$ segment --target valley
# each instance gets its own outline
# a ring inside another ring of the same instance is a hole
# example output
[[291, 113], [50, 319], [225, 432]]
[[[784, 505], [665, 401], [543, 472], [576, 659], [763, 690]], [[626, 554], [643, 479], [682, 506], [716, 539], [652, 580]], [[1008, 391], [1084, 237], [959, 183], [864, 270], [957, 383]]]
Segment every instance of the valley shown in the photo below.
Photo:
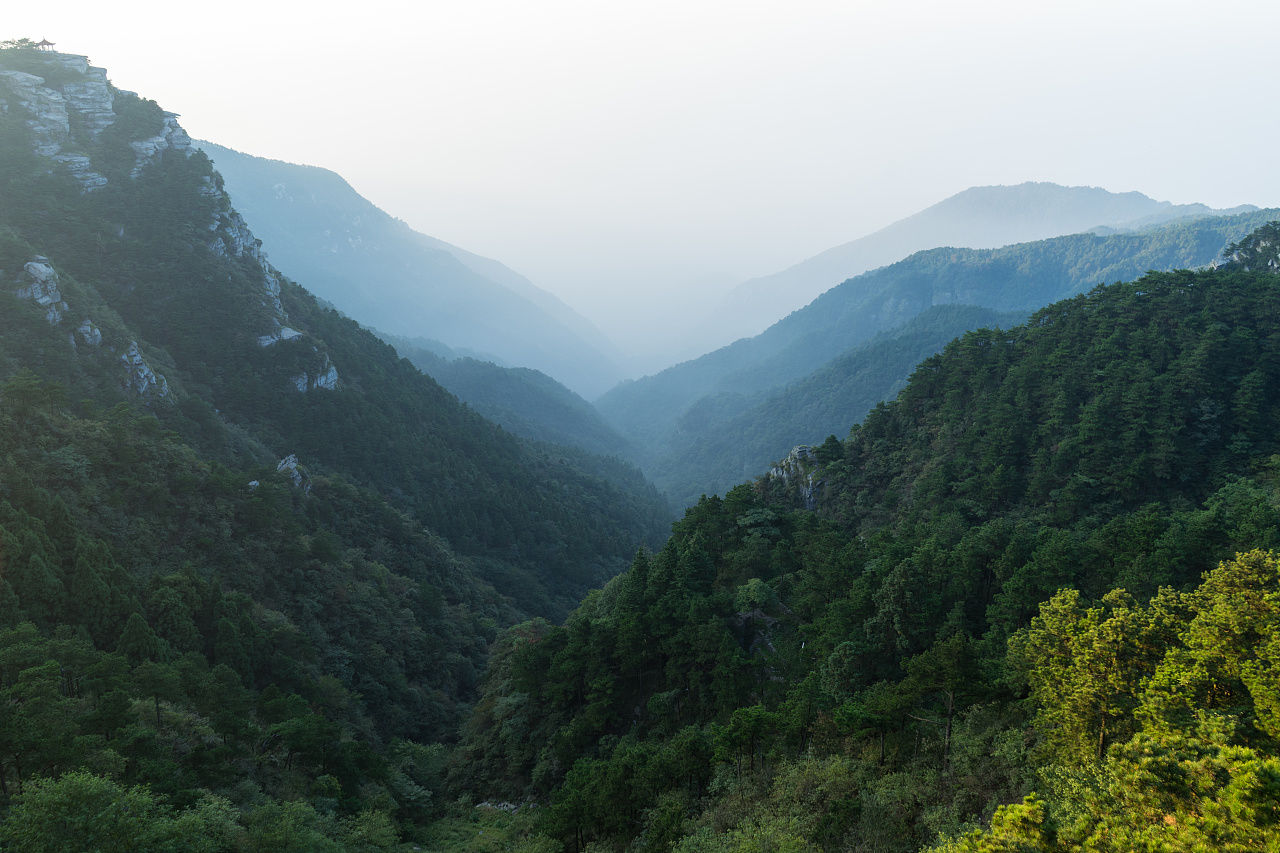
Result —
[[705, 354], [645, 377], [626, 377], [628, 358], [567, 304], [502, 263], [418, 232], [362, 197], [337, 173], [194, 142], [165, 106], [118, 87], [85, 57], [18, 40], [0, 45], [0, 843], [12, 850], [711, 851], [1260, 850], [1277, 846], [1275, 781], [1280, 763], [1280, 209], [1161, 203], [1141, 194], [1043, 183], [974, 188], [784, 271], [744, 283], [705, 334]]

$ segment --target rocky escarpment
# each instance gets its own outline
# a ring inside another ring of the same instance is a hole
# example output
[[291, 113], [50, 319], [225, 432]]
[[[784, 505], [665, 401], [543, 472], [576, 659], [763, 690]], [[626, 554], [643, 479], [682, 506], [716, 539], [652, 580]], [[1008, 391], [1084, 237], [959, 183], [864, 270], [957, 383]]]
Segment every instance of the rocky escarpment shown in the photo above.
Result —
[[178, 114], [164, 111], [162, 119], [162, 130], [156, 135], [140, 140], [131, 141], [130, 146], [135, 154], [135, 164], [130, 172], [130, 178], [137, 178], [147, 164], [151, 163], [165, 150], [174, 150], [189, 154], [191, 150], [191, 139], [184, 129], [177, 122]]
[[[59, 326], [74, 311], [63, 295], [59, 274], [46, 256], [36, 255], [24, 264], [17, 278], [13, 292], [18, 299], [33, 302], [38, 309], [43, 310], [45, 320], [52, 326]], [[169, 384], [164, 376], [154, 370], [143, 354], [136, 340], [130, 340], [118, 360], [120, 367], [119, 380], [122, 386], [143, 399], [167, 400], [170, 396]], [[102, 331], [92, 319], [86, 317], [67, 336], [69, 345], [75, 349], [84, 346], [94, 351], [105, 349], [108, 356], [119, 351], [116, 347], [109, 344], [104, 348]]]
[[[135, 94], [112, 89], [104, 69], [91, 66], [86, 56], [58, 53], [41, 54], [41, 61], [47, 68], [43, 74], [17, 70], [0, 70], [0, 84], [11, 95], [0, 106], [6, 111], [13, 106], [25, 112], [37, 153], [49, 158], [72, 174], [86, 192], [99, 189], [108, 183], [108, 178], [95, 169], [87, 152], [104, 131], [117, 121], [116, 98], [118, 94], [135, 98]], [[129, 177], [135, 178], [165, 150], [191, 151], [191, 139], [177, 122], [177, 113], [162, 113], [160, 131], [152, 136], [129, 142], [135, 158]]]
[[[45, 76], [18, 70], [0, 70], [0, 87], [7, 90], [10, 97], [0, 101], [0, 110], [17, 108], [25, 114], [36, 152], [69, 172], [86, 192], [99, 189], [107, 184], [107, 178], [96, 170], [84, 149], [115, 121], [114, 96], [103, 69], [90, 67], [85, 56], [52, 53], [47, 55], [48, 72]], [[66, 80], [59, 85], [52, 83], [56, 79]]]
[[[175, 115], [131, 93], [113, 88], [104, 69], [91, 66], [85, 56], [31, 50], [19, 52], [11, 66], [0, 71], [0, 114], [19, 117], [27, 130], [32, 151], [46, 162], [49, 173], [61, 171], [75, 179], [82, 193], [95, 193], [114, 182], [133, 182], [170, 151], [189, 157], [193, 152], [190, 139]], [[292, 326], [281, 300], [283, 276], [269, 264], [260, 243], [225, 194], [221, 178], [215, 173], [205, 179], [198, 192], [213, 203], [206, 244], [217, 257], [247, 259], [257, 270], [262, 285], [258, 293], [263, 310], [254, 324], [257, 345], [265, 348], [304, 337], [306, 333]], [[57, 275], [46, 257], [28, 263], [16, 295], [42, 306], [50, 323], [58, 326], [69, 309], [57, 287]], [[167, 397], [170, 391], [164, 377], [152, 369], [135, 342], [122, 342], [116, 352], [128, 375], [123, 384], [140, 394]], [[301, 391], [337, 389], [340, 375], [319, 344], [311, 343], [315, 362], [304, 373], [290, 377], [289, 387]], [[102, 332], [86, 317], [70, 338], [71, 345], [100, 346]], [[114, 167], [104, 166], [103, 151], [115, 145]]]
[[777, 481], [787, 490], [795, 493], [804, 508], [812, 511], [816, 508], [820, 491], [825, 483], [823, 479], [818, 475], [817, 456], [813, 448], [807, 445], [798, 445], [785, 458], [770, 468], [764, 479]]
[[26, 263], [18, 280], [19, 285], [14, 294], [20, 299], [31, 300], [45, 310], [45, 318], [52, 325], [60, 324], [64, 313], [70, 308], [63, 299], [59, 286], [58, 275], [45, 256], [36, 256]]
[[[209, 228], [213, 235], [210, 244], [211, 248], [219, 257], [250, 258], [260, 270], [262, 279], [261, 304], [268, 312], [271, 329], [257, 339], [259, 347], [267, 347], [302, 336], [301, 332], [288, 326], [288, 317], [280, 299], [282, 280], [280, 273], [270, 265], [262, 248], [262, 243], [252, 232], [240, 214], [229, 206], [216, 212]], [[212, 194], [221, 194], [215, 183], [212, 187]]]

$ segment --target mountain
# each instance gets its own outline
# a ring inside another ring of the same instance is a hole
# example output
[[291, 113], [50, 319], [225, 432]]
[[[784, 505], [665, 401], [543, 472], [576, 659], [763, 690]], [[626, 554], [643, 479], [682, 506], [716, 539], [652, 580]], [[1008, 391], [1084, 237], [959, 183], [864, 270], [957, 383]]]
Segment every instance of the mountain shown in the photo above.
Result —
[[704, 397], [688, 408], [674, 426], [667, 446], [649, 462], [650, 476], [678, 507], [693, 505], [701, 495], [724, 494], [736, 484], [752, 479], [799, 444], [819, 444], [828, 435], [846, 435], [851, 419], [855, 422], [879, 403], [896, 397], [917, 365], [969, 330], [985, 327], [1007, 327], [1026, 319], [1025, 313], [1003, 313], [967, 305], [938, 305], [926, 310], [898, 328], [840, 355], [809, 375], [777, 389], [753, 394], [724, 392]]
[[443, 743], [453, 740], [498, 629], [531, 617], [559, 618], [587, 591], [623, 569], [641, 544], [660, 541], [669, 513], [638, 472], [578, 451], [524, 441], [478, 415], [352, 320], [331, 309], [269, 264], [205, 154], [193, 148], [175, 115], [134, 94], [115, 89], [85, 57], [49, 52], [21, 42], [0, 44], [0, 598], [0, 797], [7, 807], [0, 831], [6, 845], [63, 849], [381, 849], [441, 809]]
[[994, 248], [1096, 229], [1110, 231], [1145, 228], [1179, 219], [1248, 212], [1257, 209], [1249, 205], [1219, 211], [1200, 204], [1177, 204], [1154, 200], [1139, 192], [1113, 193], [1097, 187], [1066, 187], [1046, 182], [1029, 182], [1014, 186], [973, 187], [873, 233], [825, 251], [780, 272], [747, 281], [731, 291], [715, 313], [723, 341], [756, 334], [773, 321], [801, 307], [836, 284], [860, 273], [898, 261], [918, 251], [940, 247]]
[[[932, 249], [846, 281], [761, 333], [652, 376], [621, 384], [595, 403], [609, 422], [641, 448], [641, 465], [662, 489], [678, 489], [686, 498], [741, 474], [732, 456], [702, 485], [681, 473], [681, 453], [701, 443], [730, 443], [740, 425], [729, 426], [725, 417], [704, 417], [694, 429], [698, 411], [719, 412], [726, 395], [753, 398], [776, 393], [849, 353], [854, 360], [843, 369], [861, 371], [851, 350], [868, 345], [878, 335], [892, 332], [935, 305], [968, 305], [998, 312], [1028, 312], [1056, 300], [1084, 292], [1101, 282], [1131, 279], [1148, 270], [1203, 266], [1215, 262], [1225, 246], [1278, 214], [1275, 210], [1188, 220], [1139, 231], [1104, 235], [1080, 234], [992, 249]], [[876, 387], [888, 390], [910, 373], [901, 363], [896, 372], [876, 378]], [[790, 445], [822, 439], [808, 431], [792, 436]], [[760, 412], [768, 419], [785, 419], [786, 408]], [[808, 385], [820, 406], [824, 381]], [[843, 413], [851, 424], [867, 410], [851, 408]], [[786, 405], [799, 405], [793, 397]]]
[[[1280, 383], [1280, 222], [1229, 246], [1230, 263], [1220, 269], [1151, 273], [1131, 283], [1102, 286], [1039, 310], [1023, 326], [969, 332], [920, 364], [895, 400], [874, 409], [848, 436], [792, 454], [755, 481], [690, 507], [661, 551], [638, 555], [629, 571], [587, 597], [562, 626], [526, 622], [500, 638], [455, 767], [478, 793], [544, 801], [534, 829], [547, 839], [580, 848], [706, 850], [994, 850], [1266, 849], [1277, 843], [1269, 781], [1280, 760], [1275, 660], [1280, 548], [1280, 402], [1268, 391]], [[995, 813], [988, 834], [972, 829]]]
[[412, 340], [383, 335], [385, 339], [405, 358], [483, 416], [513, 433], [531, 440], [578, 448], [594, 454], [629, 459], [635, 455], [635, 448], [607, 423], [589, 402], [543, 373], [527, 368], [506, 367], [478, 359], [460, 356], [432, 341]]
[[328, 170], [255, 157], [207, 142], [198, 143], [222, 176], [233, 203], [252, 228], [275, 265], [306, 284], [309, 290], [361, 323], [399, 336], [434, 338], [451, 347], [478, 352], [506, 364], [539, 369], [587, 396], [597, 396], [621, 377], [612, 346], [591, 324], [554, 297], [503, 265], [415, 231], [364, 199], [340, 176]]

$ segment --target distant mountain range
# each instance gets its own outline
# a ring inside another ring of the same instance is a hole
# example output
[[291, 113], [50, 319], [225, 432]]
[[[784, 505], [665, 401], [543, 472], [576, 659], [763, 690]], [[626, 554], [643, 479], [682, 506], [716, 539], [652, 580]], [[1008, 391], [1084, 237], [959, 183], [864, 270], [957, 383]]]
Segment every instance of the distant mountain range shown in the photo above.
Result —
[[235, 205], [261, 240], [274, 266], [307, 285], [316, 295], [363, 324], [406, 338], [431, 338], [507, 365], [539, 369], [584, 395], [597, 396], [623, 377], [612, 344], [591, 324], [559, 300], [504, 265], [413, 230], [360, 196], [340, 175], [324, 169], [256, 157], [208, 142], [195, 143], [213, 160]]
[[730, 292], [707, 325], [709, 333], [724, 342], [756, 334], [840, 282], [858, 274], [902, 259], [916, 251], [941, 247], [991, 248], [1099, 229], [1111, 231], [1140, 229], [1182, 218], [1242, 213], [1257, 209], [1248, 205], [1219, 211], [1202, 204], [1177, 204], [1154, 200], [1139, 192], [1113, 193], [1097, 187], [1067, 187], [1045, 182], [1029, 182], [1014, 186], [972, 187], [873, 233], [825, 251], [780, 272], [751, 279]]
[[[844, 282], [757, 335], [640, 380], [622, 384], [596, 402], [604, 417], [642, 450], [637, 460], [652, 480], [679, 505], [742, 480], [745, 472], [761, 470], [796, 444], [821, 441], [828, 434], [844, 435], [878, 400], [889, 398], [906, 380], [915, 364], [967, 329], [999, 322], [992, 312], [1010, 312], [1018, 316], [1108, 282], [1133, 280], [1146, 271], [1205, 266], [1217, 260], [1226, 245], [1280, 214], [1276, 209], [1226, 216], [1196, 217], [1136, 232], [1073, 235], [991, 249], [931, 249]], [[938, 307], [954, 309], [946, 313], [921, 316]]]

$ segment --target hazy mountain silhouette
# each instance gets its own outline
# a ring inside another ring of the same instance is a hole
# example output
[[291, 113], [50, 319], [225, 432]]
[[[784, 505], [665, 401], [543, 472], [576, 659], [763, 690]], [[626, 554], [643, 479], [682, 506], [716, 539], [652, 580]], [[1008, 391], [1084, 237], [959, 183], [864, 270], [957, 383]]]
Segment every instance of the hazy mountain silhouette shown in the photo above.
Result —
[[622, 378], [611, 343], [591, 324], [553, 296], [505, 266], [416, 231], [359, 195], [342, 177], [328, 170], [256, 157], [207, 142], [198, 143], [222, 175], [233, 202], [261, 240], [274, 265], [359, 322], [391, 334], [438, 340], [449, 347], [488, 354], [505, 363], [542, 370], [582, 394], [594, 396]]
[[1148, 227], [1179, 218], [1236, 213], [1257, 209], [1249, 205], [1217, 211], [1202, 204], [1177, 204], [1154, 200], [1139, 192], [1115, 193], [1096, 187], [1067, 187], [1045, 182], [1029, 182], [1013, 186], [972, 187], [869, 235], [827, 250], [777, 273], [748, 280], [730, 292], [707, 325], [710, 332], [721, 343], [753, 335], [848, 278], [901, 259], [917, 251], [939, 247], [992, 248], [1103, 228], [1118, 230]]

